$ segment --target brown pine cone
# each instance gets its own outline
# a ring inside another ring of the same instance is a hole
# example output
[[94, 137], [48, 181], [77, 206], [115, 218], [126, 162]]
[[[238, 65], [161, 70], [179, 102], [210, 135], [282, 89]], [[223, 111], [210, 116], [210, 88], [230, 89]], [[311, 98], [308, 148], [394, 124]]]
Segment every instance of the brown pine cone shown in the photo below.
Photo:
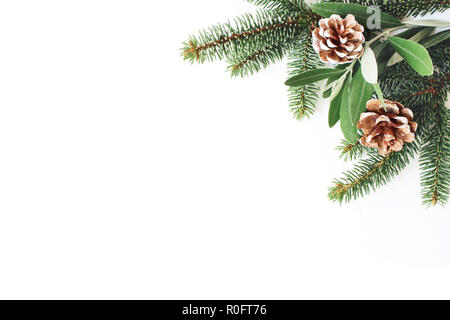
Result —
[[338, 15], [333, 15], [329, 18], [319, 20], [319, 27], [313, 31], [313, 46], [315, 50], [319, 55], [321, 60], [326, 63], [340, 64], [349, 63], [358, 58], [361, 57], [364, 51], [363, 46], [365, 39], [363, 35], [364, 27], [358, 23], [353, 15], [349, 14], [344, 20]]
[[387, 100], [385, 101], [387, 112], [385, 110], [380, 100], [371, 100], [367, 102], [367, 112], [361, 114], [360, 119], [357, 125], [358, 129], [363, 129], [364, 135], [360, 141], [362, 145], [373, 148], [378, 148], [379, 154], [384, 156], [394, 151], [401, 151], [405, 142], [410, 143], [414, 141], [417, 128], [417, 123], [412, 121], [414, 116], [412, 110], [404, 107], [401, 103]]

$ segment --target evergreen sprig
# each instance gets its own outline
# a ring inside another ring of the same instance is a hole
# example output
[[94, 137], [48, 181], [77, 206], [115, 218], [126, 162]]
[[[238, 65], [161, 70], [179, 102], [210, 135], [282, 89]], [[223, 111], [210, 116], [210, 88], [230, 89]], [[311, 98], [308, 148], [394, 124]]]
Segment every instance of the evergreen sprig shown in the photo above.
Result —
[[416, 17], [416, 16], [436, 13], [437, 12], [443, 12], [449, 8], [450, 8], [450, 1], [446, 0], [331, 0], [328, 2], [337, 2], [354, 3], [363, 5], [368, 6], [377, 6], [384, 12], [396, 17], [401, 18], [408, 16]]
[[431, 205], [435, 205], [440, 204], [444, 206], [448, 201], [450, 190], [450, 110], [446, 108], [445, 104], [441, 103], [437, 103], [431, 108], [429, 108], [430, 120], [434, 125], [428, 128], [423, 140], [423, 146], [420, 157], [422, 196], [424, 204]]
[[350, 201], [362, 197], [375, 190], [381, 186], [386, 184], [396, 176], [409, 164], [410, 160], [417, 152], [419, 148], [416, 142], [405, 146], [401, 152], [394, 152], [384, 157], [379, 155], [372, 150], [368, 159], [360, 160], [353, 170], [345, 172], [343, 178], [335, 180], [329, 191], [329, 197], [332, 201], [336, 201], [340, 203]]
[[228, 66], [227, 70], [230, 71], [233, 77], [240, 76], [242, 77], [255, 74], [269, 65], [283, 59], [289, 51], [293, 49], [294, 43], [280, 43], [273, 46], [255, 51], [245, 49], [237, 54], [232, 56], [227, 59]]
[[344, 159], [346, 161], [351, 161], [356, 160], [362, 157], [367, 151], [367, 147], [364, 147], [359, 141], [355, 143], [351, 143], [345, 140], [342, 140], [341, 144], [337, 147], [337, 150], [340, 151], [340, 158]]
[[278, 9], [285, 10], [293, 12], [299, 12], [303, 10], [304, 8], [303, 1], [299, 0], [245, 0], [248, 2], [260, 7], [273, 10], [274, 9]]
[[[294, 48], [289, 56], [288, 73], [289, 78], [302, 72], [315, 69], [321, 66], [322, 64], [319, 59], [312, 46], [312, 36], [308, 29], [308, 31], [304, 33], [296, 47]], [[319, 96], [320, 87], [317, 83], [311, 84], [299, 87], [289, 87], [289, 101], [290, 109], [295, 118], [299, 120], [304, 118], [308, 118], [314, 113]]]
[[259, 10], [253, 15], [247, 14], [237, 18], [231, 23], [219, 24], [202, 31], [196, 36], [191, 36], [187, 42], [183, 44], [182, 53], [185, 60], [202, 63], [208, 61], [220, 60], [226, 57], [232, 59], [251, 52], [255, 53], [264, 50], [269, 50], [278, 46], [285, 44], [297, 42], [303, 30], [311, 26], [313, 18], [311, 14], [306, 11], [296, 12], [295, 14], [286, 10]]

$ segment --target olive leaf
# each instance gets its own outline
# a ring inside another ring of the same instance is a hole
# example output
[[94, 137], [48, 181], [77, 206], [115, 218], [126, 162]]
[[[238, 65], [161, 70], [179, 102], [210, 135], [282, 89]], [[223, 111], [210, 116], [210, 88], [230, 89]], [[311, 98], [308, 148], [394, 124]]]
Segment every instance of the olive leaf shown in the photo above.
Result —
[[429, 54], [426, 48], [419, 44], [415, 42], [408, 40], [392, 36], [388, 38], [390, 44], [405, 60], [412, 68], [422, 76], [431, 76], [434, 71], [433, 63]]
[[386, 112], [387, 109], [386, 106], [386, 103], [380, 86], [377, 82], [376, 84], [373, 84], [373, 87], [379, 100], [381, 101], [383, 106]]
[[376, 58], [374, 53], [372, 49], [368, 46], [367, 46], [363, 55], [360, 60], [361, 66], [361, 71], [364, 78], [368, 83], [373, 84], [378, 82], [378, 67]]
[[288, 86], [294, 87], [298, 87], [306, 85], [329, 78], [334, 76], [343, 74], [346, 71], [332, 68], [321, 68], [323, 69], [318, 69], [306, 71], [299, 74], [287, 80], [285, 83]]
[[346, 72], [337, 82], [332, 90], [330, 97], [330, 99], [334, 99], [340, 92], [344, 84], [347, 74]]
[[346, 74], [344, 78], [343, 76], [339, 81], [343, 81], [340, 89], [337, 93], [335, 97], [331, 100], [330, 105], [328, 117], [328, 123], [330, 128], [334, 127], [339, 120], [340, 118], [340, 112], [342, 101], [343, 96], [343, 92], [348, 90], [349, 82], [348, 78], [350, 77], [351, 79], [351, 75], [347, 76]]
[[419, 42], [423, 47], [428, 48], [429, 48], [442, 42], [445, 41], [450, 38], [450, 30], [446, 30], [435, 34], [430, 37], [426, 38]]
[[[434, 30], [434, 28], [425, 28], [417, 33], [408, 40], [415, 42], [418, 42], [430, 35]], [[388, 62], [387, 67], [392, 66], [404, 60], [404, 59], [397, 51], [390, 59]]]
[[358, 139], [357, 128], [357, 123], [359, 120], [360, 116], [366, 109], [366, 102], [371, 99], [374, 89], [373, 85], [364, 80], [361, 69], [359, 69], [352, 80], [347, 90], [343, 91], [342, 101], [340, 108], [340, 116], [341, 128], [344, 134], [345, 139], [351, 143], [356, 143]]
[[353, 130], [352, 121], [350, 106], [350, 96], [351, 76], [350, 74], [345, 83], [341, 93], [341, 99], [339, 111], [340, 115], [339, 120], [340, 118], [340, 126], [346, 140], [353, 144], [357, 139], [356, 130]]
[[[330, 77], [327, 82], [322, 96], [325, 99], [330, 98], [333, 92], [333, 86], [334, 88], [336, 84], [335, 82], [339, 80], [343, 77], [345, 76], [345, 72], [344, 74], [340, 74]], [[342, 64], [336, 66], [337, 69], [344, 70], [346, 69], [346, 65]]]
[[422, 26], [427, 26], [432, 27], [445, 28], [450, 27], [450, 23], [449, 21], [441, 20], [423, 19], [425, 20], [416, 20], [410, 21], [406, 21], [404, 22], [411, 25]]

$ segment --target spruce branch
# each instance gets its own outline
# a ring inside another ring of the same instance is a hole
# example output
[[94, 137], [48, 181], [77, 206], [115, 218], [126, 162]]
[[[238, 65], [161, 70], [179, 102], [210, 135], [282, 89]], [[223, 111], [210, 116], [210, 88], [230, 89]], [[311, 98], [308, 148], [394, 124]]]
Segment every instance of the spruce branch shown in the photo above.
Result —
[[421, 176], [422, 196], [424, 204], [434, 206], [440, 203], [443, 207], [448, 201], [450, 190], [450, 110], [446, 108], [444, 103], [437, 103], [429, 110], [431, 119], [434, 124], [432, 127], [428, 128], [423, 140], [424, 145], [421, 152], [420, 159]]
[[245, 0], [248, 2], [260, 7], [273, 10], [274, 9], [278, 9], [285, 10], [293, 12], [300, 12], [304, 9], [303, 8], [304, 5], [302, 0]]
[[239, 76], [243, 77], [248, 75], [252, 75], [267, 67], [269, 65], [278, 61], [282, 60], [285, 55], [293, 48], [294, 44], [290, 43], [281, 43], [276, 45], [255, 51], [256, 52], [245, 50], [234, 56], [227, 59], [229, 65], [227, 69], [233, 77]]
[[351, 143], [345, 140], [342, 140], [341, 144], [337, 147], [337, 150], [340, 151], [340, 158], [344, 159], [344, 161], [352, 161], [360, 158], [367, 152], [367, 148], [362, 145], [359, 141], [355, 143]]
[[393, 1], [387, 1], [381, 6], [381, 10], [400, 18], [410, 16], [416, 16], [429, 14], [433, 14], [437, 12], [443, 12], [449, 8], [450, 8], [450, 1], [438, 0], [395, 0]]
[[378, 6], [382, 11], [391, 15], [399, 18], [403, 18], [409, 16], [413, 16], [413, 17], [421, 15], [432, 14], [438, 12], [443, 12], [449, 8], [450, 8], [450, 1], [446, 0], [330, 0], [330, 2], [337, 2], [354, 3], [363, 5], [368, 6]]
[[247, 14], [243, 16], [236, 18], [233, 23], [226, 23], [213, 26], [206, 30], [201, 31], [198, 36], [191, 36], [188, 42], [184, 43], [182, 50], [182, 55], [185, 60], [202, 63], [206, 61], [220, 60], [226, 57], [231, 58], [244, 52], [255, 52], [268, 48], [272, 48], [283, 43], [293, 43], [298, 41], [300, 35], [305, 28], [309, 28], [314, 18], [311, 14], [305, 11], [294, 14], [285, 10], [261, 10], [253, 15]]
[[[322, 65], [312, 46], [312, 36], [308, 29], [302, 36], [297, 46], [292, 51], [289, 57], [288, 70], [288, 76], [289, 78], [302, 72], [318, 68]], [[320, 87], [316, 84], [312, 84], [300, 87], [291, 87], [288, 89], [289, 93], [289, 101], [290, 109], [294, 116], [298, 120], [310, 117], [315, 111], [317, 100], [318, 102]]]
[[334, 180], [333, 185], [329, 190], [329, 198], [333, 201], [341, 203], [350, 201], [364, 196], [389, 182], [396, 176], [409, 164], [410, 160], [417, 152], [419, 147], [417, 143], [413, 143], [404, 146], [404, 149], [400, 152], [391, 153], [385, 157], [375, 154], [372, 150], [368, 159], [360, 160], [353, 170], [348, 171], [344, 173], [344, 177], [340, 179]]

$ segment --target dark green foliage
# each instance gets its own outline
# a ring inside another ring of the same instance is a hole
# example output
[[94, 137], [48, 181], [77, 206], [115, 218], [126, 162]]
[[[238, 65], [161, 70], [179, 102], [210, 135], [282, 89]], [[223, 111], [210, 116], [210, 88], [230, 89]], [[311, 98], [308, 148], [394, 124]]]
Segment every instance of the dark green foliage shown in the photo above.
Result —
[[227, 59], [228, 67], [228, 71], [230, 71], [233, 77], [238, 76], [245, 76], [252, 75], [267, 67], [269, 65], [278, 61], [282, 60], [285, 55], [295, 46], [291, 43], [281, 43], [276, 45], [255, 51], [243, 50], [237, 54]]
[[365, 147], [359, 143], [359, 141], [355, 143], [351, 143], [345, 140], [342, 140], [341, 145], [337, 147], [337, 150], [341, 152], [340, 158], [344, 159], [346, 161], [352, 161], [361, 158], [368, 150], [369, 149]]
[[380, 156], [372, 151], [367, 159], [362, 160], [356, 165], [354, 169], [345, 173], [343, 178], [333, 182], [333, 186], [329, 192], [329, 198], [340, 203], [349, 201], [366, 195], [381, 186], [387, 183], [409, 164], [411, 158], [418, 150], [418, 146], [416, 142], [405, 146], [402, 152], [394, 152], [385, 157]]
[[[367, 22], [369, 18], [373, 15], [373, 10], [369, 10], [366, 6], [355, 3], [329, 2], [318, 2], [320, 3], [311, 4], [310, 7], [312, 11], [321, 16], [326, 17], [330, 17], [335, 14], [345, 18], [348, 14], [352, 14], [361, 25], [368, 26]], [[399, 19], [395, 18], [388, 14], [384, 12], [380, 12], [380, 24], [382, 29], [401, 26], [402, 24]]]
[[435, 124], [430, 127], [426, 128], [426, 133], [423, 138], [423, 145], [420, 158], [421, 176], [422, 196], [424, 204], [431, 205], [440, 204], [444, 206], [447, 203], [450, 192], [450, 110], [446, 108], [444, 103], [437, 103], [428, 110], [430, 114], [430, 123]]
[[304, 7], [303, 5], [303, 1], [299, 0], [245, 0], [248, 2], [264, 8], [267, 9], [278, 9], [285, 10], [293, 12], [297, 12], [301, 11]]
[[[290, 78], [300, 73], [320, 67], [322, 65], [311, 44], [311, 33], [307, 31], [302, 36], [297, 46], [292, 51], [289, 56], [288, 71], [288, 77]], [[320, 88], [318, 84], [315, 83], [300, 87], [291, 87], [288, 89], [289, 95], [289, 103], [290, 109], [296, 119], [301, 119], [310, 117], [314, 113], [316, 104], [318, 100]]]
[[338, 2], [355, 3], [368, 6], [375, 5], [379, 7], [384, 12], [392, 15], [396, 17], [401, 18], [408, 16], [416, 16], [428, 14], [432, 14], [438, 12], [443, 12], [450, 7], [450, 1], [440, 0], [332, 0], [329, 2]]

